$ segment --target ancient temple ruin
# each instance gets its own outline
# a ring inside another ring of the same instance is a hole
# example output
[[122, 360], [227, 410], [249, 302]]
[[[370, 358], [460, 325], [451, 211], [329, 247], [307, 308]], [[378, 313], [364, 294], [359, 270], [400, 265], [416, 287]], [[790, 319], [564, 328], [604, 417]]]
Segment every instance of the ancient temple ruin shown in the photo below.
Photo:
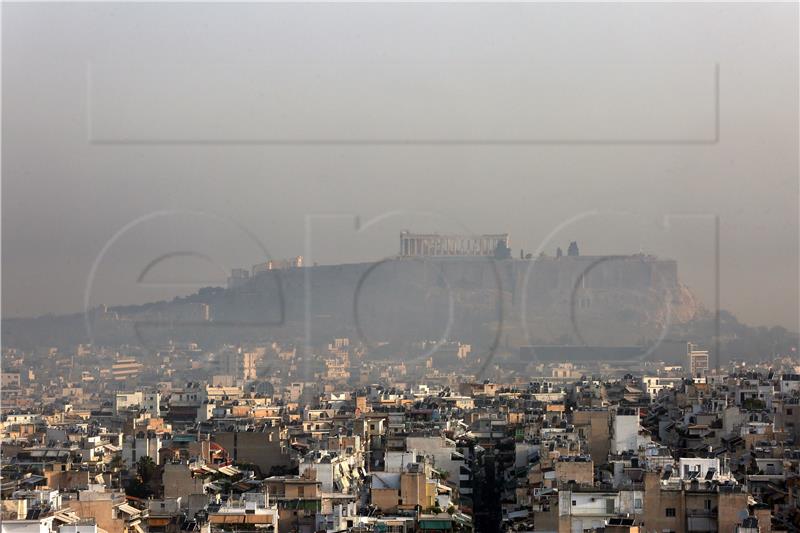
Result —
[[443, 234], [420, 234], [403, 231], [400, 235], [400, 257], [470, 256], [493, 256], [500, 245], [504, 248], [509, 248], [509, 234], [501, 234], [467, 235]]

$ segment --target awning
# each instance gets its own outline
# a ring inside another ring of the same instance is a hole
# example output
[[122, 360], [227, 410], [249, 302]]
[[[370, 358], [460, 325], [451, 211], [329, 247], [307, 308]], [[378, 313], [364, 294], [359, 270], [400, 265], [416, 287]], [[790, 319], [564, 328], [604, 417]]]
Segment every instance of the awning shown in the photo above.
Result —
[[213, 514], [209, 516], [209, 522], [217, 524], [273, 524], [273, 514]]
[[473, 518], [468, 515], [458, 512], [452, 515], [455, 520], [460, 523], [465, 524], [470, 524], [472, 523], [472, 519]]
[[210, 523], [226, 523], [230, 524], [241, 523], [245, 523], [245, 515], [212, 515], [208, 517]]
[[218, 469], [218, 471], [223, 474], [229, 476], [234, 476], [240, 474], [240, 472], [236, 467], [230, 466], [224, 466]]
[[75, 513], [71, 511], [64, 511], [62, 512], [58, 512], [54, 514], [54, 518], [57, 520], [70, 525], [74, 524], [80, 521], [80, 517]]
[[204, 484], [205, 489], [212, 492], [218, 492], [222, 491], [222, 486], [214, 482], [211, 482], [205, 485]]
[[128, 504], [122, 504], [117, 508], [121, 511], [131, 516], [134, 516], [140, 514], [140, 510]]

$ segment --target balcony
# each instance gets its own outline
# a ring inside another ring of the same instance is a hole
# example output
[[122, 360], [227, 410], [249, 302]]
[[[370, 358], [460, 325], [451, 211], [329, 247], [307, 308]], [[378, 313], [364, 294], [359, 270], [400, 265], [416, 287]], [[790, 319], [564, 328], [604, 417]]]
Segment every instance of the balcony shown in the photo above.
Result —
[[687, 518], [717, 518], [717, 507], [712, 509], [687, 509], [686, 514]]

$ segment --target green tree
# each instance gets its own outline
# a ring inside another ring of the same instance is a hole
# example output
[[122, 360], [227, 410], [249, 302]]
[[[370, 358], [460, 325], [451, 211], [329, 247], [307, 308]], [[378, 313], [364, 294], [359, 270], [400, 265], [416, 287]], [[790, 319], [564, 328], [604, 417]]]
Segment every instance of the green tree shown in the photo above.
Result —
[[126, 492], [133, 496], [141, 498], [148, 498], [154, 494], [151, 484], [155, 478], [157, 470], [157, 465], [150, 456], [143, 456], [137, 461], [135, 466], [136, 470], [136, 477], [130, 481], [126, 487]]
[[137, 474], [142, 483], [149, 484], [154, 479], [157, 467], [157, 465], [151, 457], [147, 456], [143, 456], [136, 463]]

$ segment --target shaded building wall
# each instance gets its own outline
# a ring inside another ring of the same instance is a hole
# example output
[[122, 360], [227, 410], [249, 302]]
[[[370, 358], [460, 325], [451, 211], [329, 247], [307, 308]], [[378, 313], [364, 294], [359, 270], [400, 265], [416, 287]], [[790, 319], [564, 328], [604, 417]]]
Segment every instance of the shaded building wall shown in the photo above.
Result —
[[76, 514], [82, 518], [94, 518], [96, 522], [98, 529], [102, 529], [109, 533], [124, 533], [125, 529], [125, 520], [122, 518], [113, 518], [113, 504], [111, 500], [92, 500], [86, 501], [74, 500], [70, 500], [68, 505]]
[[594, 481], [594, 461], [588, 461], [583, 462], [573, 461], [557, 461], [555, 464], [556, 479], [561, 483], [566, 483], [570, 481], [574, 481], [580, 484], [593, 485]]
[[434, 505], [434, 496], [427, 493], [427, 480], [425, 474], [421, 473], [401, 473], [400, 483], [401, 487], [400, 496], [402, 500], [402, 506], [405, 508], [412, 508], [418, 505], [425, 511]]
[[372, 504], [376, 506], [382, 511], [386, 513], [396, 513], [400, 497], [398, 490], [393, 488], [380, 488], [372, 487], [370, 495]]
[[[684, 493], [680, 490], [662, 490], [659, 482], [660, 474], [656, 472], [646, 472], [645, 477], [645, 493], [644, 510], [643, 531], [647, 533], [661, 533], [666, 530], [678, 532], [686, 532], [686, 521]], [[675, 517], [668, 517], [665, 511], [669, 508], [675, 509]]]
[[[720, 492], [718, 495], [718, 531], [722, 532], [735, 531], [736, 527], [741, 521], [743, 517], [747, 512], [748, 506], [748, 494], [743, 492]], [[762, 533], [771, 529], [770, 524], [770, 519], [763, 522], [759, 519], [759, 525], [761, 529]]]
[[573, 412], [573, 424], [579, 428], [583, 428], [584, 433], [592, 460], [596, 464], [603, 464], [607, 462], [610, 449], [610, 411], [606, 410], [600, 411], [582, 411], [581, 410]]
[[204, 494], [202, 478], [194, 478], [187, 464], [180, 463], [180, 464], [167, 463], [163, 465], [162, 481], [164, 488], [164, 498], [173, 498], [182, 497], [182, 506], [185, 507], [189, 504], [188, 496], [194, 494]]
[[291, 465], [291, 459], [289, 454], [285, 453], [282, 447], [279, 428], [270, 428], [265, 432], [218, 432], [213, 435], [212, 439], [225, 449], [234, 463], [250, 463], [257, 466], [263, 475], [267, 476], [273, 467], [287, 467]]
[[69, 470], [65, 471], [45, 471], [44, 474], [47, 480], [47, 486], [54, 489], [67, 490], [87, 489], [90, 482], [88, 471]]

